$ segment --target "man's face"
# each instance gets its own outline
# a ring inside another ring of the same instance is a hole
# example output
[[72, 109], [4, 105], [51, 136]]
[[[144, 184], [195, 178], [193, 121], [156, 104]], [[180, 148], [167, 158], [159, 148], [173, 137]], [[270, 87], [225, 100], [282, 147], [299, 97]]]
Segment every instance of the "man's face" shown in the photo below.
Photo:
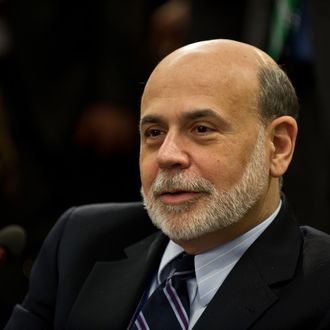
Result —
[[214, 75], [210, 72], [195, 72], [188, 67], [180, 66], [173, 70], [161, 71], [155, 74], [148, 83], [142, 100], [141, 123], [140, 169], [142, 184], [142, 192], [146, 206], [152, 221], [170, 237], [177, 240], [189, 240], [223, 228], [241, 220], [253, 207], [265, 192], [268, 184], [269, 172], [264, 142], [264, 132], [257, 117], [256, 102], [256, 77], [251, 82], [251, 88], [246, 88], [240, 78], [239, 72]]

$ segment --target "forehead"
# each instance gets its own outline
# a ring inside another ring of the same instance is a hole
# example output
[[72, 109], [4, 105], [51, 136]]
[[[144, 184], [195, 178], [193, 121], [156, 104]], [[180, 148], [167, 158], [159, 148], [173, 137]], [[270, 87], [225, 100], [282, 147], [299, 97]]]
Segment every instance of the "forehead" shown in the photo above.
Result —
[[224, 117], [236, 117], [238, 121], [242, 116], [256, 114], [256, 100], [258, 85], [257, 75], [255, 67], [243, 64], [238, 61], [233, 61], [226, 57], [222, 60], [215, 56], [209, 56], [202, 53], [192, 53], [166, 61], [157, 67], [148, 80], [142, 99], [141, 106], [141, 115], [142, 117], [151, 113], [161, 113], [162, 116], [168, 116], [198, 109], [211, 109], [218, 112]]

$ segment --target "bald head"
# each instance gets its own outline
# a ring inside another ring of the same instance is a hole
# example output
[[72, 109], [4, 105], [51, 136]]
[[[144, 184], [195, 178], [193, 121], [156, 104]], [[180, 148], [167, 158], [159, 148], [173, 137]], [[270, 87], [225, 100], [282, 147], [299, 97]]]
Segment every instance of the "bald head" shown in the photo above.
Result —
[[202, 63], [208, 66], [217, 63], [221, 65], [238, 66], [254, 68], [261, 64], [274, 65], [278, 65], [267, 54], [255, 47], [241, 42], [225, 39], [215, 39], [213, 40], [202, 41], [187, 45], [174, 51], [162, 60], [159, 65], [182, 64], [187, 60], [194, 58], [200, 58]]
[[207, 86], [210, 93], [216, 93], [221, 99], [226, 91], [225, 96], [233, 104], [237, 98], [244, 99], [248, 108], [254, 109], [264, 123], [282, 115], [297, 116], [298, 104], [295, 92], [287, 76], [275, 62], [265, 53], [257, 48], [247, 44], [231, 40], [218, 39], [194, 43], [183, 47], [171, 53], [161, 61], [152, 73], [146, 85], [142, 100], [142, 112], [149, 99], [162, 93], [165, 98], [167, 91], [195, 86], [197, 94], [201, 87]]

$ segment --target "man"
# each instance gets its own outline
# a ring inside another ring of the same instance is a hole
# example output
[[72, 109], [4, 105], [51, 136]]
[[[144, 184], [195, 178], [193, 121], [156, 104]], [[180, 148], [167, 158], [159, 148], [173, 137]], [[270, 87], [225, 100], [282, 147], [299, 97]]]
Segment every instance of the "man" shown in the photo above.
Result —
[[[289, 165], [293, 154], [297, 132], [296, 118], [298, 109], [295, 92], [286, 75], [266, 54], [249, 45], [229, 40], [210, 40], [189, 45], [177, 50], [161, 61], [149, 78], [142, 97], [140, 128], [141, 133], [140, 166], [144, 202], [149, 218], [140, 203], [85, 206], [71, 209], [64, 214], [48, 237], [35, 264], [31, 279], [30, 289], [22, 305], [16, 306], [6, 329], [176, 329], [169, 319], [179, 322], [177, 329], [329, 329], [330, 324], [330, 239], [328, 235], [307, 227], [300, 228], [295, 224], [285, 197], [280, 194], [282, 177]], [[160, 292], [164, 296], [168, 287], [158, 290], [159, 285], [173, 284], [179, 271], [173, 260], [184, 251], [194, 257], [194, 267], [185, 283], [188, 293], [188, 306], [176, 304], [166, 295], [167, 303], [160, 307], [152, 299]], [[158, 312], [156, 326], [152, 325], [151, 308]], [[149, 219], [162, 230], [157, 231]], [[180, 317], [186, 313], [187, 319]]]

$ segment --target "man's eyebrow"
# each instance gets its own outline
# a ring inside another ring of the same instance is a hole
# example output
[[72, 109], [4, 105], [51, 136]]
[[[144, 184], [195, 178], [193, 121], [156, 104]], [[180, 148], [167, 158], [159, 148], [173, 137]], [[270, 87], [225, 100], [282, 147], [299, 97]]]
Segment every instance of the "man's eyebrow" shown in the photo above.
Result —
[[159, 124], [164, 122], [165, 121], [163, 117], [158, 115], [147, 115], [141, 118], [139, 126], [142, 127], [143, 125], [150, 124]]
[[183, 116], [186, 119], [192, 120], [199, 119], [203, 118], [208, 117], [216, 118], [220, 120], [224, 120], [221, 116], [217, 114], [218, 113], [211, 109], [197, 109], [199, 110], [194, 110], [184, 113]]
[[229, 122], [222, 116], [216, 111], [208, 108], [204, 109], [200, 109], [191, 111], [184, 114], [183, 115], [184, 119], [187, 120], [196, 120], [200, 119], [207, 118], [213, 119], [216, 123], [220, 124], [223, 128], [229, 128]]

